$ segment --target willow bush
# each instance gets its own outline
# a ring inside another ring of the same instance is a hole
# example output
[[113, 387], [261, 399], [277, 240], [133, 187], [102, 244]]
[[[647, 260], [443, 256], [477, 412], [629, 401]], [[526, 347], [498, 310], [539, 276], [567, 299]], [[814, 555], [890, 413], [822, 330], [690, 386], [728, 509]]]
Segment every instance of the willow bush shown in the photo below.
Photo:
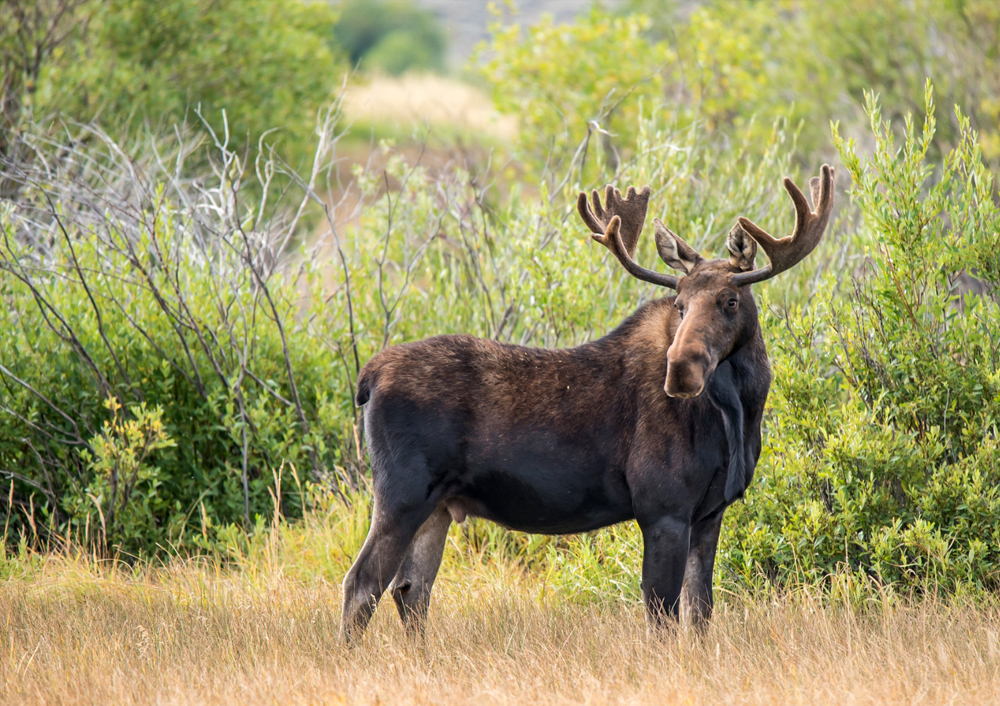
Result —
[[[241, 204], [243, 163], [223, 142], [214, 149], [217, 170], [194, 182], [182, 179], [185, 158], [200, 147], [195, 143], [147, 146], [143, 154], [130, 154], [99, 130], [81, 127], [71, 143], [53, 144], [33, 134], [31, 168], [9, 165], [7, 177], [20, 185], [18, 200], [5, 202], [0, 220], [0, 293], [2, 297], [0, 463], [10, 484], [8, 529], [13, 537], [27, 532], [54, 547], [65, 541], [146, 554], [172, 548], [214, 547], [222, 531], [238, 522], [248, 528], [271, 507], [273, 476], [283, 462], [295, 463], [304, 472], [336, 468], [342, 431], [320, 425], [330, 404], [322, 370], [330, 366], [329, 353], [306, 340], [303, 328], [294, 324], [298, 296], [292, 280], [274, 276], [274, 260], [295, 222], [266, 219], [259, 203], [252, 209]], [[296, 490], [294, 474], [284, 473], [286, 496]]]
[[[995, 294], [1000, 281], [1000, 218], [993, 175], [984, 164], [977, 135], [958, 109], [955, 121], [962, 127], [960, 143], [938, 160], [928, 157], [935, 135], [935, 109], [929, 84], [922, 127], [909, 117], [897, 130], [883, 118], [879, 102], [869, 94], [867, 108], [875, 150], [866, 156], [834, 129], [834, 138], [852, 182], [852, 205], [860, 214], [853, 232], [834, 227], [826, 238], [848, 240], [853, 254], [843, 267], [826, 268], [808, 297], [790, 301], [763, 287], [762, 323], [774, 375], [766, 412], [763, 451], [751, 489], [726, 515], [718, 557], [717, 580], [735, 590], [819, 584], [852, 600], [864, 601], [873, 591], [905, 593], [914, 590], [984, 593], [1000, 588], [1000, 373], [1000, 305]], [[551, 581], [584, 602], [615, 594], [638, 601], [642, 535], [631, 524], [576, 538], [563, 547], [549, 547], [545, 565]]]
[[[331, 111], [323, 119], [313, 172], [298, 180], [264, 149], [256, 160], [245, 160], [207, 126], [207, 141], [188, 136], [123, 146], [93, 127], [79, 126], [71, 141], [54, 142], [41, 131], [24, 136], [35, 156], [28, 167], [8, 165], [6, 177], [19, 185], [17, 199], [3, 203], [0, 365], [0, 466], [9, 483], [9, 539], [27, 533], [50, 543], [83, 542], [132, 554], [219, 548], [270, 516], [276, 496], [289, 516], [298, 514], [315, 483], [352, 492], [364, 485], [363, 442], [352, 397], [360, 364], [385, 345], [441, 333], [466, 332], [531, 345], [571, 345], [604, 334], [655, 291], [631, 279], [592, 243], [573, 211], [573, 189], [514, 192], [499, 206], [478, 187], [481, 179], [456, 162], [442, 173], [413, 165], [390, 153], [382, 171], [357, 170], [347, 183], [337, 180], [338, 113]], [[788, 167], [788, 137], [778, 123], [760, 153], [710, 151], [696, 129], [677, 131], [644, 117], [634, 152], [622, 161], [620, 181], [657, 185], [652, 207], [698, 244], [719, 244], [729, 224], [744, 210], [768, 222], [783, 205], [774, 186]], [[212, 167], [196, 180], [186, 176], [185, 159], [201, 160]], [[318, 234], [305, 249], [295, 243], [305, 228]], [[270, 187], [278, 181], [297, 184], [297, 191]], [[654, 258], [651, 241], [641, 255]]]
[[[864, 137], [863, 91], [878, 91], [888, 117], [901, 122], [907, 113], [922, 111], [924, 79], [932, 78], [946, 105], [961, 104], [977, 133], [988, 165], [995, 169], [1000, 157], [1000, 7], [991, 0], [842, 0], [835, 2], [716, 0], [687, 4], [664, 0], [629, 0], [613, 12], [596, 6], [570, 24], [558, 25], [548, 19], [529, 27], [517, 22], [517, 16], [499, 18], [481, 49], [476, 71], [490, 88], [498, 108], [517, 118], [522, 126], [521, 144], [527, 162], [540, 174], [553, 165], [569, 162], [588, 133], [598, 138], [613, 163], [616, 150], [627, 149], [635, 137], [636, 115], [654, 107], [679, 125], [702, 124], [705, 130], [734, 138], [755, 125], [763, 133], [775, 118], [784, 118], [800, 130], [800, 165], [810, 165], [816, 154], [835, 157], [827, 125], [833, 119], [842, 120], [847, 135]], [[957, 117], [942, 115], [936, 141], [945, 152], [960, 140], [962, 129]], [[591, 165], [591, 178], [600, 178], [599, 165]]]
[[332, 36], [338, 12], [332, 3], [298, 0], [6, 0], [0, 7], [0, 157], [22, 162], [32, 153], [16, 153], [7, 138], [46, 122], [57, 133], [62, 121], [96, 121], [112, 135], [139, 134], [149, 127], [170, 134], [177, 123], [197, 124], [203, 118], [219, 133], [228, 128], [231, 146], [241, 151], [252, 149], [265, 134], [286, 161], [299, 166], [308, 158], [315, 115], [331, 99], [348, 67]]
[[1000, 219], [993, 177], [983, 163], [977, 136], [959, 110], [961, 140], [940, 162], [927, 159], [936, 128], [930, 85], [922, 129], [910, 117], [898, 136], [883, 118], [877, 101], [869, 95], [868, 109], [875, 146], [872, 155], [861, 155], [854, 143], [833, 135], [853, 182], [852, 197], [861, 214], [860, 236], [867, 247], [843, 294], [823, 287], [813, 301], [782, 315], [770, 309], [765, 324], [771, 345], [775, 381], [770, 399], [765, 450], [754, 489], [728, 522], [727, 567], [746, 576], [759, 571], [776, 580], [818, 580], [840, 569], [888, 584], [929, 583], [994, 590], [1000, 581], [1000, 450], [997, 427], [1000, 416], [1000, 379], [997, 372], [1000, 332], [996, 292]]

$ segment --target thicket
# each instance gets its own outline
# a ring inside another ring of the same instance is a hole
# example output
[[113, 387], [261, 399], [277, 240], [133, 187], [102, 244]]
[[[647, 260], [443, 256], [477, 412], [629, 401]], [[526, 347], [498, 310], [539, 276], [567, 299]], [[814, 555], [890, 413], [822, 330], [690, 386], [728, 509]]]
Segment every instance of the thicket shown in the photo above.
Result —
[[318, 0], [7, 0], [0, 5], [0, 156], [21, 161], [26, 156], [10, 154], [19, 132], [59, 121], [94, 122], [118, 140], [148, 133], [169, 134], [175, 124], [207, 122], [218, 134], [228, 128], [231, 148], [239, 152], [257, 148], [261, 139], [298, 170], [308, 169], [317, 113], [332, 102], [346, 77], [357, 68], [398, 74], [408, 70], [443, 70], [446, 38], [434, 15], [405, 0], [378, 3]]
[[909, 117], [899, 135], [883, 119], [879, 105], [870, 94], [867, 109], [875, 142], [873, 154], [863, 155], [834, 128], [834, 141], [854, 184], [850, 193], [862, 219], [856, 232], [864, 256], [837, 287], [832, 275], [823, 279], [812, 301], [779, 314], [771, 307], [764, 323], [770, 340], [775, 381], [769, 403], [766, 449], [755, 495], [734, 511], [725, 556], [729, 567], [748, 578], [759, 571], [772, 580], [821, 580], [838, 570], [866, 576], [882, 584], [926, 583], [994, 590], [1000, 587], [1000, 453], [1000, 378], [996, 366], [1000, 349], [1000, 313], [995, 295], [1000, 262], [1000, 220], [993, 174], [984, 166], [977, 137], [960, 109], [954, 112], [961, 130], [957, 145], [940, 160], [928, 159], [936, 124], [930, 86], [923, 125]]
[[[755, 37], [782, 18], [802, 23], [807, 9], [752, 3], [709, 3], [689, 17], [687, 40], [668, 40], [654, 4], [647, 15], [616, 16], [596, 10], [569, 27], [497, 28], [482, 69], [503, 108], [522, 116], [517, 151], [483, 163], [460, 149], [426, 163], [386, 142], [367, 163], [344, 169], [337, 104], [315, 124], [315, 159], [300, 177], [266, 146], [250, 151], [232, 131], [209, 122], [126, 143], [93, 126], [68, 123], [58, 136], [37, 125], [20, 131], [16, 148], [30, 160], [5, 160], [4, 179], [13, 186], [0, 211], [0, 470], [7, 482], [8, 541], [34, 536], [54, 547], [67, 540], [132, 554], [230, 549], [277, 509], [293, 518], [319, 504], [364, 525], [365, 461], [352, 393], [361, 364], [385, 345], [457, 331], [528, 345], [568, 346], [602, 335], [659, 290], [633, 280], [591, 242], [573, 211], [575, 192], [607, 182], [653, 186], [650, 210], [706, 255], [717, 256], [736, 216], [745, 215], [775, 231], [791, 227], [792, 211], [779, 183], [786, 173], [802, 181], [826, 158], [842, 162], [839, 217], [820, 249], [794, 271], [757, 288], [775, 378], [765, 421], [765, 447], [751, 491], [727, 514], [719, 561], [722, 580], [749, 585], [829, 582], [839, 588], [938, 586], [950, 590], [997, 589], [1000, 539], [998, 313], [1000, 215], [993, 181], [987, 113], [939, 110], [922, 89], [919, 118], [890, 119], [870, 95], [865, 128], [848, 112], [824, 148], [815, 123], [795, 123], [800, 104], [785, 109], [779, 67], [798, 69], [838, 103], [853, 90], [756, 45]], [[474, 520], [456, 532], [462, 548], [518, 558], [581, 600], [611, 592], [637, 597], [641, 539], [631, 524], [571, 539], [515, 535]], [[637, 258], [655, 263], [653, 243], [644, 242]]]
[[[18, 202], [6, 202], [3, 217], [3, 327], [0, 461], [12, 482], [12, 528], [143, 552], [227, 542], [236, 522], [246, 529], [270, 513], [276, 475], [284, 461], [282, 496], [294, 499], [316, 481], [357, 489], [362, 468], [353, 387], [361, 364], [383, 346], [436, 333], [464, 332], [532, 345], [573, 345], [616, 326], [622, 312], [654, 294], [595, 254], [564, 197], [514, 194], [501, 212], [488, 202], [475, 178], [455, 163], [441, 173], [410, 164], [390, 153], [383, 171], [357, 170], [349, 185], [337, 181], [337, 112], [320, 124], [321, 141], [313, 173], [298, 184], [299, 201], [291, 210], [265, 204], [269, 197], [290, 199], [267, 186], [281, 166], [265, 157], [247, 164], [221, 140], [199, 146], [181, 139], [135, 159], [104, 134], [86, 128], [75, 143], [91, 143], [86, 149], [40, 141], [30, 144], [38, 155], [31, 170], [8, 173], [20, 186]], [[736, 151], [722, 160], [700, 148], [701, 135], [690, 130], [677, 134], [645, 119], [636, 156], [624, 164], [623, 179], [660, 185], [656, 197], [676, 224], [704, 231], [706, 211], [729, 223], [751, 203], [754, 217], [770, 221], [781, 199], [772, 185], [787, 166], [786, 134], [777, 128], [761, 156]], [[326, 212], [316, 238], [305, 251], [288, 250], [310, 204]], [[214, 171], [199, 180], [184, 179], [183, 160], [201, 148], [214, 157]], [[244, 175], [255, 175], [264, 196], [245, 203]], [[701, 176], [680, 181], [668, 176], [684, 171]]]
[[11, 169], [6, 176], [19, 187], [18, 201], [4, 203], [0, 224], [0, 296], [4, 301], [0, 361], [4, 387], [0, 461], [9, 480], [12, 528], [39, 533], [49, 542], [71, 541], [138, 554], [189, 547], [214, 548], [218, 534], [237, 521], [250, 530], [257, 516], [267, 512], [282, 463], [297, 464], [304, 476], [285, 471], [286, 494], [304, 492], [302, 483], [335, 472], [340, 442], [324, 377], [330, 358], [295, 322], [300, 297], [293, 281], [274, 271], [299, 219], [267, 220], [264, 209], [273, 164], [266, 164], [262, 197], [252, 207], [241, 204], [242, 174], [248, 168], [223, 140], [215, 144], [213, 170], [196, 181], [183, 178], [184, 164], [198, 143], [159, 144], [137, 159], [100, 131], [81, 127], [73, 145], [30, 142], [36, 156], [28, 170]]
[[[822, 585], [840, 595], [862, 601], [873, 591], [929, 590], [992, 592], [1000, 588], [1000, 441], [997, 424], [1000, 417], [1000, 307], [996, 298], [1000, 220], [993, 174], [985, 167], [975, 132], [959, 110], [955, 118], [962, 127], [960, 143], [938, 160], [929, 156], [935, 133], [935, 108], [929, 86], [923, 125], [911, 118], [894, 130], [871, 95], [867, 107], [875, 149], [865, 156], [834, 127], [834, 141], [851, 178], [851, 208], [831, 230], [826, 243], [790, 292], [773, 286], [761, 286], [762, 322], [774, 376], [765, 419], [765, 443], [751, 491], [726, 514], [716, 573], [722, 585], [752, 591], [767, 585]], [[637, 528], [630, 524], [568, 540], [511, 537], [484, 524], [463, 533], [463, 544], [474, 551], [502, 551], [538, 570], [569, 596], [585, 601], [613, 593], [638, 601], [642, 540]]]

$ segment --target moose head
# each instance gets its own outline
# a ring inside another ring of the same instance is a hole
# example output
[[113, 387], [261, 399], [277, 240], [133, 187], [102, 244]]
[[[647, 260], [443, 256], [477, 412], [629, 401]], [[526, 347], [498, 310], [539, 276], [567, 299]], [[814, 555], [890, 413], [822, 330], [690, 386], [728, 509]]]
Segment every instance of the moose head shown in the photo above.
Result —
[[[744, 216], [740, 218], [727, 237], [728, 259], [706, 259], [660, 221], [653, 218], [657, 252], [664, 263], [684, 274], [677, 276], [664, 274], [641, 267], [634, 260], [636, 247], [643, 228], [651, 191], [648, 185], [639, 191], [630, 186], [624, 198], [618, 189], [607, 185], [603, 205], [596, 189], [591, 195], [592, 207], [585, 193], [578, 195], [578, 211], [596, 241], [608, 248], [628, 272], [638, 279], [675, 290], [674, 306], [677, 312], [669, 325], [676, 325], [667, 354], [667, 372], [663, 390], [671, 397], [692, 398], [702, 394], [717, 365], [757, 330], [757, 314], [750, 291], [750, 285], [770, 278], [791, 268], [811, 253], [821, 240], [832, 211], [834, 169], [824, 164], [820, 176], [809, 180], [813, 209], [799, 188], [787, 177], [783, 183], [795, 207], [795, 227], [791, 235], [777, 240]], [[758, 244], [771, 261], [763, 268], [755, 269], [755, 258]]]

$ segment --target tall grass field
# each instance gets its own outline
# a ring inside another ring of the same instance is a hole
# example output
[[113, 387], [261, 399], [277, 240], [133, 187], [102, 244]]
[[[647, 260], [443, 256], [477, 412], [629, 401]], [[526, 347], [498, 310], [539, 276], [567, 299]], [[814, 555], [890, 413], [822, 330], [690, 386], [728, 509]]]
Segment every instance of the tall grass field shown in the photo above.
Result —
[[1000, 687], [1000, 607], [992, 600], [934, 596], [899, 596], [871, 587], [864, 602], [836, 599], [812, 585], [778, 591], [723, 591], [711, 627], [704, 633], [679, 630], [658, 635], [647, 632], [641, 601], [610, 595], [583, 598], [561, 577], [526, 568], [522, 562], [475, 551], [457, 526], [452, 530], [424, 638], [407, 637], [390, 599], [382, 602], [366, 635], [351, 649], [338, 643], [340, 579], [357, 547], [366, 514], [347, 520], [317, 515], [293, 526], [271, 527], [223, 563], [210, 559], [177, 560], [141, 568], [76, 552], [8, 556], [0, 609], [5, 624], [0, 645], [0, 700], [20, 704], [262, 704], [444, 704], [660, 704], [664, 703], [833, 704], [994, 703]]

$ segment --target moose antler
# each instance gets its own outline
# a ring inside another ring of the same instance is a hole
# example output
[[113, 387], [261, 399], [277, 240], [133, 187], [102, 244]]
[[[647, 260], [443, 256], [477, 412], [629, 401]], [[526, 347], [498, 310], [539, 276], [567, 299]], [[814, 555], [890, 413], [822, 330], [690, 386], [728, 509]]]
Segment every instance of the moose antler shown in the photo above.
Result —
[[739, 217], [738, 222], [745, 232], [756, 241], [768, 256], [770, 263], [763, 268], [749, 272], [736, 274], [732, 279], [736, 287], [763, 281], [791, 268], [812, 252], [822, 239], [832, 211], [834, 199], [833, 179], [835, 170], [825, 163], [821, 169], [821, 176], [810, 178], [811, 199], [815, 210], [811, 209], [801, 190], [787, 176], [783, 181], [785, 188], [792, 200], [796, 211], [795, 226], [792, 235], [776, 239], [745, 217]]
[[592, 239], [608, 248], [630, 274], [641, 280], [665, 287], [676, 288], [677, 278], [640, 267], [633, 259], [637, 243], [644, 224], [651, 190], [647, 185], [637, 192], [634, 187], [629, 187], [624, 198], [618, 189], [609, 184], [606, 188], [603, 207], [597, 189], [592, 192], [593, 209], [589, 204], [586, 192], [580, 192], [578, 199], [578, 211], [585, 224], [590, 228]]

